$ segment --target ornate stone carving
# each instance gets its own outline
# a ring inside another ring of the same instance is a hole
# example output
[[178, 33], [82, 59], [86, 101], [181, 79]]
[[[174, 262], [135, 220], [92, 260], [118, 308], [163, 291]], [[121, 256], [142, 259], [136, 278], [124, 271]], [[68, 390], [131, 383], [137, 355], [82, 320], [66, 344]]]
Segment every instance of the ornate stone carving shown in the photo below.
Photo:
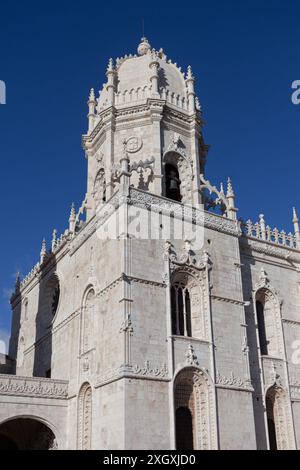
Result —
[[91, 450], [91, 445], [92, 407], [92, 390], [90, 385], [87, 383], [81, 387], [78, 398], [78, 450]]
[[68, 395], [68, 382], [64, 381], [44, 378], [37, 378], [7, 375], [0, 374], [0, 394], [7, 395], [27, 396], [60, 399], [66, 399]]
[[[295, 439], [293, 425], [292, 413], [290, 400], [287, 392], [284, 388], [276, 384], [269, 389], [266, 396], [273, 409], [272, 415], [273, 413], [274, 422], [276, 430], [276, 438], [278, 450], [290, 450], [295, 449]], [[267, 412], [271, 410], [267, 407]]]
[[239, 377], [235, 376], [234, 372], [232, 371], [231, 371], [229, 376], [225, 376], [221, 375], [219, 371], [217, 371], [216, 378], [216, 384], [218, 385], [222, 385], [231, 387], [235, 387], [244, 389], [248, 389], [251, 387], [251, 383], [247, 380], [246, 381]]
[[189, 241], [185, 241], [184, 249], [182, 253], [178, 255], [169, 241], [165, 242], [164, 258], [168, 257], [171, 263], [170, 267], [173, 272], [177, 267], [182, 266], [189, 266], [194, 268], [198, 270], [202, 270], [210, 266], [211, 262], [208, 253], [204, 250], [201, 254], [197, 254], [191, 250], [191, 245]]
[[199, 366], [199, 362], [196, 355], [192, 344], [190, 343], [189, 345], [185, 357], [186, 355], [186, 364], [190, 366]]
[[168, 369], [165, 363], [160, 366], [152, 366], [150, 362], [151, 361], [146, 360], [144, 366], [139, 366], [138, 364], [134, 364], [132, 368], [132, 372], [139, 375], [143, 376], [164, 377], [168, 377]]
[[297, 386], [291, 385], [290, 389], [291, 399], [296, 401], [300, 401], [300, 384]]
[[216, 420], [216, 411], [213, 387], [207, 373], [201, 369], [194, 367], [188, 367], [183, 369], [177, 375], [174, 382], [175, 396], [175, 410], [181, 407], [188, 407], [193, 418], [194, 449], [199, 450], [210, 450], [217, 449]]
[[134, 153], [138, 152], [141, 148], [143, 144], [143, 142], [141, 138], [136, 136], [132, 136], [128, 138], [126, 142], [126, 149], [128, 153]]

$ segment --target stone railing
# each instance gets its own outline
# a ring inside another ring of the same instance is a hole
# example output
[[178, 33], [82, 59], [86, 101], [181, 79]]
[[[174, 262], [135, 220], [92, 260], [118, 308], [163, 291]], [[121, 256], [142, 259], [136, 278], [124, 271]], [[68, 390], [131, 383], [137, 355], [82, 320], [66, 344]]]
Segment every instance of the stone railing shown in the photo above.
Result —
[[241, 229], [244, 235], [264, 241], [272, 243], [277, 245], [297, 249], [297, 243], [296, 236], [291, 233], [286, 233], [284, 230], [280, 231], [276, 228], [272, 229], [270, 226], [265, 224], [264, 218], [261, 214], [259, 222], [253, 223], [250, 219], [246, 222], [241, 222]]
[[46, 378], [26, 377], [2, 374], [0, 374], [0, 395], [26, 396], [31, 397], [43, 398], [66, 399], [68, 395], [68, 381], [51, 379]]

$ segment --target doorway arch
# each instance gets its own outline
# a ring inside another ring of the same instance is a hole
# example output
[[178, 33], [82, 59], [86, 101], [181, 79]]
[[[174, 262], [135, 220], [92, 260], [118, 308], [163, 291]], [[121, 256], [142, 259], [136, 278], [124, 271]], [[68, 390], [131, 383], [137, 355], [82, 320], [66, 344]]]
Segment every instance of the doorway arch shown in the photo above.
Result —
[[14, 417], [0, 424], [0, 450], [55, 450], [58, 448], [55, 434], [48, 425], [33, 417]]

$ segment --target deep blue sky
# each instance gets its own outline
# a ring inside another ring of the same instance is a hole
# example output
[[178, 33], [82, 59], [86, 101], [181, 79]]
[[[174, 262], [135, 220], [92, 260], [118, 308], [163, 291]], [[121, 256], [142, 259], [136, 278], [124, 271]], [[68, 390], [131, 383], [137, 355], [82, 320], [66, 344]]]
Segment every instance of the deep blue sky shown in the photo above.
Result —
[[238, 0], [190, 1], [176, 4], [169, 1], [108, 2], [42, 1], [2, 1], [0, 9], [0, 78], [7, 84], [7, 105], [0, 105], [0, 137], [1, 173], [0, 198], [2, 206], [0, 284], [0, 334], [9, 329], [10, 315], [8, 296], [18, 269], [25, 275], [38, 260], [41, 242], [44, 236], [50, 241], [53, 227], [63, 231], [67, 225], [70, 204], [74, 200], [78, 208], [84, 196], [86, 183], [86, 163], [81, 146], [81, 134], [86, 131], [87, 98], [90, 87], [102, 88], [108, 58], [135, 52], [141, 35], [141, 18], [145, 17], [145, 33], [154, 48], [163, 47], [168, 56], [184, 68], [191, 64], [197, 80], [197, 92], [203, 108], [206, 123], [204, 131], [206, 142], [211, 145], [206, 174], [213, 183], [225, 182], [229, 174], [233, 179], [239, 216], [256, 219], [260, 212], [264, 213], [268, 223], [291, 231], [291, 208], [294, 204], [300, 208], [299, 190], [300, 107], [291, 103], [291, 82], [300, 78], [299, 61], [299, 35], [300, 1], [243, 1]]

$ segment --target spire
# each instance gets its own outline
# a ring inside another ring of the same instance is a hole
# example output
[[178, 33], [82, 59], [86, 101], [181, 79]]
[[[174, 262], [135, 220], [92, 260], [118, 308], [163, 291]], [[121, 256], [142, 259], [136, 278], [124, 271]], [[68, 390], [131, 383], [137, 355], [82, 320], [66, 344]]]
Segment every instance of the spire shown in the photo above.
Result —
[[89, 96], [89, 102], [95, 102], [95, 97], [94, 88], [91, 88]]
[[114, 59], [110, 58], [108, 63], [107, 70], [107, 74], [113, 72], [114, 72], [114, 67], [113, 60]]
[[297, 215], [296, 209], [297, 208], [293, 207], [293, 223], [295, 223], [299, 222], [298, 216]]
[[95, 112], [95, 108], [97, 103], [95, 97], [94, 89], [92, 88], [91, 88], [89, 96], [88, 102], [87, 102], [89, 110], [88, 117], [88, 132], [90, 133], [94, 128]]
[[43, 262], [47, 253], [46, 248], [46, 242], [45, 238], [43, 238], [42, 243], [40, 254], [40, 263], [44, 263]]
[[57, 231], [58, 230], [54, 229], [52, 235], [51, 247], [52, 251], [53, 252], [56, 246], [56, 241]]
[[294, 230], [296, 241], [296, 246], [299, 250], [300, 248], [300, 233], [299, 220], [297, 214], [295, 206], [293, 209], [293, 221], [292, 221], [294, 226]]
[[235, 195], [233, 189], [232, 183], [230, 177], [228, 177], [227, 184], [227, 192], [226, 197], [228, 198], [233, 197], [234, 199]]
[[228, 201], [228, 205], [227, 216], [231, 219], [236, 220], [236, 214], [237, 210], [235, 207], [235, 196], [231, 180], [232, 179], [228, 178], [227, 183], [227, 192], [226, 197]]
[[194, 113], [196, 104], [195, 103], [195, 93], [194, 86], [195, 80], [193, 75], [191, 66], [189, 64], [186, 76], [186, 81], [188, 100], [188, 108], [191, 113]]
[[19, 270], [16, 274], [15, 287], [15, 292], [17, 293], [20, 287], [21, 281], [20, 273]]
[[266, 240], [266, 226], [264, 216], [264, 214], [260, 214], [259, 217], [259, 221], [261, 236], [263, 240]]
[[69, 219], [69, 229], [70, 233], [74, 233], [75, 229], [76, 215], [75, 210], [75, 206], [73, 202], [71, 205], [71, 207]]
[[187, 71], [186, 78], [186, 80], [190, 80], [194, 81], [195, 80], [192, 72], [192, 68], [189, 64]]
[[114, 67], [113, 60], [114, 59], [110, 58], [108, 64], [106, 73], [107, 77], [107, 86], [106, 86], [108, 93], [108, 98], [110, 105], [114, 105], [115, 91], [115, 71]]
[[140, 56], [147, 54], [148, 51], [151, 50], [151, 46], [146, 37], [142, 37], [139, 45], [137, 51]]

